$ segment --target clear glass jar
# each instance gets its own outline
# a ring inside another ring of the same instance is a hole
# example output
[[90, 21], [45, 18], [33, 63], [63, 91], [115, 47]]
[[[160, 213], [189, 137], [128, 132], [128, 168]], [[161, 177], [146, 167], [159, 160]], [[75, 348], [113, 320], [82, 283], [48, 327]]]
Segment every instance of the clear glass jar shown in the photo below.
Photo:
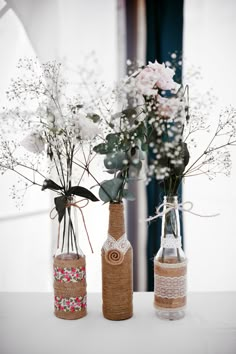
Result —
[[158, 317], [163, 319], [176, 320], [184, 317], [186, 304], [186, 285], [187, 263], [186, 258], [181, 246], [180, 223], [179, 217], [178, 200], [177, 196], [164, 196], [161, 239], [161, 246], [157, 254], [154, 259], [154, 304]]

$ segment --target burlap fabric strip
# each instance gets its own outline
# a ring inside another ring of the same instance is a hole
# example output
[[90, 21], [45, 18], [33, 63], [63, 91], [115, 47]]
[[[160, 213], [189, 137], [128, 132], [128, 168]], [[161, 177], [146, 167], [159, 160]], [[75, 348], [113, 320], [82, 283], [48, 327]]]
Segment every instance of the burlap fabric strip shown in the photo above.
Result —
[[60, 255], [54, 258], [53, 268], [54, 266], [54, 303], [55, 315], [60, 318], [69, 320], [78, 319], [86, 316], [87, 312], [87, 306], [86, 279], [86, 266], [85, 257], [80, 255], [78, 259], [62, 259]]
[[161, 260], [156, 260], [154, 263], [154, 306], [158, 309], [162, 309], [171, 311], [184, 309], [186, 305], [186, 281], [187, 265], [187, 261], [179, 263], [173, 263], [171, 259], [167, 259], [164, 264]]
[[102, 286], [103, 308], [103, 313], [104, 317], [110, 320], [124, 320], [132, 317], [133, 313], [133, 250], [125, 234], [124, 217], [124, 209], [122, 203], [110, 204], [109, 211], [110, 211], [109, 220], [108, 237], [102, 249]]

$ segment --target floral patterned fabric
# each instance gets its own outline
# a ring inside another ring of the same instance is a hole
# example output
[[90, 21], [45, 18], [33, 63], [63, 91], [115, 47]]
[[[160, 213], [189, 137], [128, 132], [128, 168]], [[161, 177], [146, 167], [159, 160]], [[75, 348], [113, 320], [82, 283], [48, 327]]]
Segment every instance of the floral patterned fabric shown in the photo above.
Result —
[[73, 282], [84, 281], [86, 277], [86, 273], [85, 268], [86, 267], [82, 266], [78, 268], [68, 268], [54, 267], [54, 278], [56, 281], [63, 282]]
[[86, 294], [84, 297], [80, 296], [76, 297], [65, 298], [60, 296], [55, 296], [55, 303], [54, 301], [55, 310], [67, 312], [72, 312], [81, 311], [87, 307], [87, 303]]

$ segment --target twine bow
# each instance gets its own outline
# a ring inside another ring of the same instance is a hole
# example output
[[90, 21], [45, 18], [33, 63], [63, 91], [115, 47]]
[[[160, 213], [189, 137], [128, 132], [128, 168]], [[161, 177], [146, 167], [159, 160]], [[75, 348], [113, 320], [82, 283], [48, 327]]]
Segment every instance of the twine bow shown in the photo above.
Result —
[[[163, 216], [172, 210], [176, 209], [183, 212], [188, 212], [194, 215], [201, 217], [215, 217], [221, 214], [217, 213], [218, 214], [204, 215], [192, 211], [193, 207], [193, 203], [189, 201], [185, 201], [187, 202], [179, 203], [175, 203], [177, 204], [165, 202], [161, 204], [160, 204], [158, 208], [156, 208], [156, 214], [155, 216], [151, 216], [146, 219], [146, 221], [151, 221]], [[160, 211], [165, 205], [166, 207], [166, 209], [162, 211]], [[189, 205], [189, 207], [186, 207], [186, 205]]]
[[[66, 209], [73, 206], [74, 207], [78, 208], [79, 212], [80, 211], [83, 222], [84, 228], [86, 232], [88, 240], [91, 250], [92, 253], [94, 253], [93, 250], [89, 236], [85, 220], [82, 209], [86, 207], [88, 205], [89, 201], [89, 200], [85, 198], [78, 201], [70, 203], [65, 203], [64, 208]], [[60, 215], [56, 205], [50, 212], [50, 218], [53, 219]], [[58, 233], [57, 248], [59, 248], [60, 230], [61, 220], [63, 220], [59, 218]], [[81, 206], [77, 205], [82, 202], [85, 201], [85, 204]], [[55, 215], [52, 215], [55, 210], [57, 210], [56, 211]]]

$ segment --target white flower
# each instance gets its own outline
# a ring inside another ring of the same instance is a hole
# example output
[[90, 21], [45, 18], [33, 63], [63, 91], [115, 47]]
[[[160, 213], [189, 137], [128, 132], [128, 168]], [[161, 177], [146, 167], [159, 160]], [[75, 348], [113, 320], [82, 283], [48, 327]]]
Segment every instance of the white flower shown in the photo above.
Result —
[[100, 133], [100, 130], [98, 126], [93, 121], [88, 118], [83, 114], [81, 113], [77, 115], [77, 120], [75, 124], [75, 127], [79, 129], [79, 134], [81, 139], [84, 140], [91, 140]]
[[39, 132], [33, 132], [28, 135], [21, 141], [21, 145], [27, 150], [34, 153], [39, 154], [44, 151], [45, 146], [45, 142], [43, 138], [40, 134]]
[[141, 94], [146, 95], [156, 95], [158, 90], [177, 90], [180, 86], [172, 79], [175, 73], [173, 69], [166, 67], [164, 63], [160, 65], [156, 60], [154, 63], [150, 62], [148, 64], [136, 77], [136, 86]]

